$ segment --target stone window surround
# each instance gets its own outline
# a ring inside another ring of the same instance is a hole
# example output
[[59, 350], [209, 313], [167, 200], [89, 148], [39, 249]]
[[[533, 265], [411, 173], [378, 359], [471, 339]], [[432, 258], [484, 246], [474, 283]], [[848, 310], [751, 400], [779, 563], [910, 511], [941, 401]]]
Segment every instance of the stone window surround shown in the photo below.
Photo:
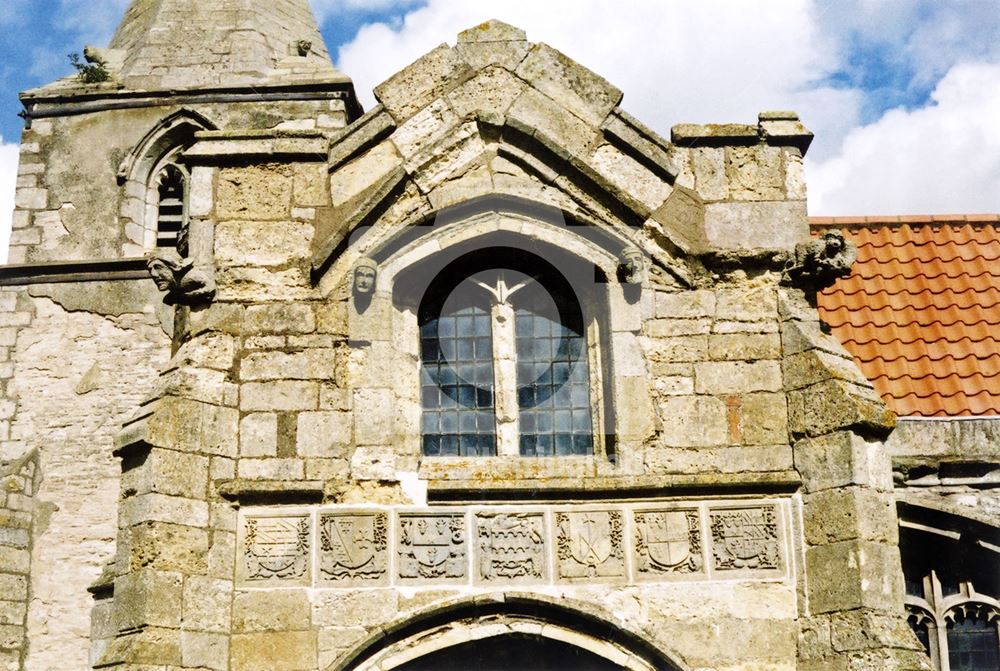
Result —
[[163, 172], [169, 164], [181, 170], [186, 182], [184, 204], [185, 220], [188, 215], [188, 201], [190, 193], [191, 177], [188, 170], [177, 158], [193, 143], [195, 132], [216, 129], [216, 125], [195, 112], [182, 109], [162, 119], [135, 146], [118, 167], [118, 181], [124, 187], [118, 216], [124, 228], [126, 240], [123, 250], [124, 256], [139, 256], [141, 251], [148, 251], [156, 248], [159, 207], [159, 187]]
[[[440, 254], [453, 259], [472, 248], [521, 242], [538, 254], [540, 248], [558, 250], [583, 266], [597, 266], [607, 279], [604, 301], [596, 306], [581, 300], [591, 356], [591, 377], [594, 382], [594, 454], [590, 456], [540, 457], [501, 456], [491, 457], [421, 457], [420, 474], [421, 478], [459, 480], [475, 477], [509, 478], [540, 477], [576, 477], [615, 472], [622, 454], [636, 438], [627, 432], [627, 427], [641, 426], [651, 420], [636, 408], [642, 405], [615, 402], [630, 393], [623, 379], [647, 375], [636, 335], [642, 323], [642, 301], [626, 301], [624, 286], [615, 280], [621, 251], [633, 245], [607, 230], [588, 227], [586, 236], [570, 228], [565, 216], [548, 208], [530, 214], [494, 210], [467, 212], [454, 219], [439, 218], [433, 227], [416, 227], [417, 234], [392, 241], [374, 240], [366, 246], [363, 234], [357, 252], [380, 260], [375, 294], [388, 298], [392, 297], [399, 277], [405, 277], [406, 271]], [[393, 308], [394, 344], [419, 359], [419, 332], [416, 310]], [[401, 372], [414, 389], [419, 389], [419, 368]], [[607, 436], [615, 436], [614, 451], [609, 455]], [[400, 432], [420, 436], [419, 425]]]
[[927, 627], [931, 661], [936, 671], [950, 671], [948, 640], [948, 626], [954, 620], [955, 612], [963, 607], [982, 607], [998, 615], [992, 619], [1000, 637], [1000, 602], [988, 596], [977, 592], [972, 582], [964, 581], [959, 584], [959, 594], [944, 596], [941, 583], [934, 570], [923, 578], [924, 592], [927, 598], [906, 594], [905, 603], [911, 622], [922, 624]]

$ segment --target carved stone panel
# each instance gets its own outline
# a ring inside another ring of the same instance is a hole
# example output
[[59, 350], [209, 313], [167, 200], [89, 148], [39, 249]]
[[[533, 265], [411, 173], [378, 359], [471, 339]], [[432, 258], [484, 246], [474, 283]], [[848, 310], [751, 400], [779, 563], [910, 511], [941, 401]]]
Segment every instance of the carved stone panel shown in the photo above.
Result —
[[285, 517], [247, 517], [244, 523], [242, 549], [242, 579], [248, 582], [281, 581], [294, 581], [300, 583], [309, 580], [311, 551], [309, 516], [289, 516]]
[[635, 528], [635, 566], [637, 577], [642, 578], [656, 577], [671, 574], [702, 572], [704, 563], [701, 540], [699, 515], [696, 509], [679, 510], [659, 510], [637, 511], [634, 516]]
[[557, 544], [557, 565], [560, 578], [568, 579], [607, 578], [625, 578], [625, 563], [623, 547], [623, 515], [619, 510], [558, 512], [555, 517]]
[[780, 547], [776, 510], [772, 505], [752, 508], [717, 509], [711, 511], [711, 529], [715, 570], [764, 569], [778, 569], [781, 565]]
[[398, 563], [398, 577], [404, 581], [443, 580], [453, 582], [465, 581], [467, 574], [467, 549], [465, 519], [462, 514], [412, 514], [400, 513], [399, 518]]
[[525, 513], [491, 512], [477, 514], [475, 518], [477, 533], [476, 552], [476, 579], [485, 582], [527, 582], [544, 580], [547, 575], [546, 529], [544, 515], [540, 513]]
[[341, 585], [384, 584], [388, 582], [388, 515], [384, 511], [366, 514], [324, 514], [319, 517], [320, 575], [322, 579]]

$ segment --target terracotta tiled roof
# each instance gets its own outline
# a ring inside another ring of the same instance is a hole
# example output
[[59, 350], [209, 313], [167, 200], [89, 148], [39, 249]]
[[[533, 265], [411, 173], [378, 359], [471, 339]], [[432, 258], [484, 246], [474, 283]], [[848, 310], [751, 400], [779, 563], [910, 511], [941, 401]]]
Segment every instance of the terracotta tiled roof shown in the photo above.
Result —
[[809, 220], [814, 233], [837, 228], [858, 245], [859, 257], [851, 275], [819, 294], [820, 316], [831, 328], [890, 407], [900, 416], [963, 416], [1000, 414], [1000, 215], [937, 215], [888, 217], [814, 217]]

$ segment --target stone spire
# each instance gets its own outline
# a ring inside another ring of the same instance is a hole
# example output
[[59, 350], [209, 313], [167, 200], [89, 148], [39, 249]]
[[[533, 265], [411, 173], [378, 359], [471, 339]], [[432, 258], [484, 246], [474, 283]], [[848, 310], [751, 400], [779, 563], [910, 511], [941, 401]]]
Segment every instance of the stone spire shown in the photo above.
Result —
[[99, 53], [117, 79], [128, 89], [154, 90], [277, 84], [350, 81], [334, 68], [307, 0], [133, 0], [107, 50]]

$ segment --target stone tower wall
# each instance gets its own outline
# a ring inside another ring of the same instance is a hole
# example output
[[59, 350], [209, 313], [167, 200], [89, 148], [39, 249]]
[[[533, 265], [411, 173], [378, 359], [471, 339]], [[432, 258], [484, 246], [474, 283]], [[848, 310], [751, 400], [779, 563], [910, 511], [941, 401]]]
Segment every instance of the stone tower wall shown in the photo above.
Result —
[[[12, 544], [4, 549], [0, 572], [9, 583], [12, 602], [4, 605], [2, 650], [13, 659], [21, 658], [25, 669], [90, 668], [92, 588], [99, 597], [113, 572], [107, 565], [114, 557], [122, 466], [112, 453], [114, 437], [144, 399], [155, 393], [159, 372], [170, 358], [174, 309], [164, 305], [144, 267], [152, 239], [147, 207], [150, 174], [139, 174], [158, 158], [141, 155], [149, 134], [178, 113], [244, 133], [309, 129], [318, 136], [333, 133], [348, 122], [349, 83], [325, 84], [310, 92], [231, 91], [225, 95], [176, 92], [138, 95], [107, 84], [85, 87], [72, 79], [24, 95], [29, 121], [23, 135], [9, 263], [0, 274], [2, 290], [0, 373], [0, 455], [5, 473], [32, 454], [34, 486], [24, 492], [10, 490], [2, 524]], [[11, 488], [19, 475], [10, 473]]]

